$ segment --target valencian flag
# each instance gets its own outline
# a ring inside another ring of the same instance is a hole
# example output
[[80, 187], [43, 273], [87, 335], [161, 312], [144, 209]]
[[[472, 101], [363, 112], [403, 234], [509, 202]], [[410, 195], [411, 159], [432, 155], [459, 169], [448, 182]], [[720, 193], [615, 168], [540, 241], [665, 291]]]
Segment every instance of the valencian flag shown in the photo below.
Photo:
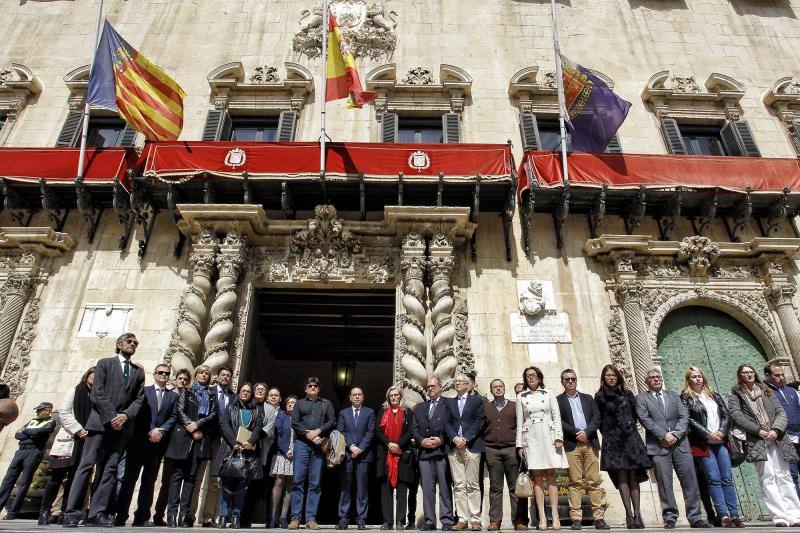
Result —
[[564, 116], [571, 128], [571, 146], [573, 150], [600, 153], [605, 152], [606, 148], [627, 116], [632, 103], [619, 98], [600, 78], [561, 54], [563, 84], [566, 112]]
[[116, 111], [134, 129], [142, 133], [150, 140], [177, 140], [183, 126], [183, 100], [185, 93], [181, 87], [162, 70], [143, 56], [122, 38], [106, 19], [91, 71], [87, 93], [87, 103], [92, 107]]
[[348, 108], [362, 108], [363, 104], [370, 102], [377, 97], [376, 93], [363, 90], [358, 74], [354, 58], [346, 43], [341, 30], [333, 13], [329, 11], [328, 45], [326, 92], [326, 102], [350, 97]]

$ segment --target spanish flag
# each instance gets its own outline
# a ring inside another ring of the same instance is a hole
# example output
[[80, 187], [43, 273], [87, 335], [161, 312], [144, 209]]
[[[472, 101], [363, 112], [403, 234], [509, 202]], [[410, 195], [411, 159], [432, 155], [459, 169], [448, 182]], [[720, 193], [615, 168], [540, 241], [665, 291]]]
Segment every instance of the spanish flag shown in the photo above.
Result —
[[148, 140], [177, 140], [181, 132], [183, 123], [183, 100], [185, 93], [181, 87], [161, 69], [152, 63], [126, 42], [106, 20], [91, 71], [87, 93], [87, 103], [92, 107], [116, 111], [134, 129], [144, 134]]
[[377, 97], [376, 93], [363, 90], [358, 74], [354, 58], [346, 43], [341, 30], [332, 12], [329, 12], [328, 45], [326, 92], [326, 102], [350, 97], [348, 108], [362, 108], [363, 104], [370, 102]]

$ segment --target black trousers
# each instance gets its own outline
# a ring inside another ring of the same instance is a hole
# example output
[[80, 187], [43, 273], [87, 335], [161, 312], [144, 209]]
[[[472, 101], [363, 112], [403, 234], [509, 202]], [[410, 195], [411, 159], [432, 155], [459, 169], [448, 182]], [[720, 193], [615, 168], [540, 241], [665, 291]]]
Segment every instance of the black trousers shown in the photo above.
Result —
[[117, 467], [125, 447], [127, 439], [127, 434], [121, 431], [110, 430], [106, 432], [98, 432], [90, 431], [85, 440], [80, 462], [77, 468], [70, 492], [66, 509], [65, 518], [74, 519], [80, 519], [86, 491], [96, 466], [96, 477], [100, 480], [92, 496], [87, 518], [91, 519], [110, 511], [117, 484]]
[[170, 482], [173, 470], [173, 460], [164, 458], [163, 463], [163, 467], [161, 477], [161, 483], [155, 506], [153, 516], [153, 520], [158, 522], [163, 521], [168, 503], [169, 489]]
[[50, 477], [45, 488], [40, 508], [40, 511], [52, 512], [52, 506], [65, 479], [64, 492], [60, 510], [62, 514], [65, 512], [70, 489], [73, 482], [76, 469], [76, 465], [62, 468], [52, 469], [49, 472]]
[[195, 456], [190, 451], [190, 457], [182, 460], [173, 460], [173, 471], [170, 480], [168, 505], [167, 508], [167, 516], [177, 516], [180, 508], [180, 518], [183, 519], [188, 515], [197, 475], [199, 471], [206, 459], [202, 459]]
[[[404, 525], [404, 521], [406, 517], [408, 497], [410, 490], [410, 486], [404, 482], [398, 480], [396, 487], [392, 487], [388, 479], [384, 479], [381, 484], [381, 502], [384, 522], [390, 524]], [[396, 506], [393, 513], [393, 503], [396, 498]]]
[[117, 499], [116, 512], [118, 520], [127, 519], [136, 484], [141, 474], [141, 481], [137, 501], [137, 507], [134, 516], [134, 522], [143, 523], [149, 520], [151, 507], [153, 502], [155, 484], [165, 451], [165, 447], [160, 442], [157, 446], [149, 442], [138, 442], [133, 446], [129, 447], [127, 455], [125, 471], [121, 489]]
[[8, 508], [8, 512], [13, 513], [17, 513], [20, 511], [34, 475], [43, 457], [43, 451], [36, 448], [26, 448], [17, 450], [7, 470], [6, 474], [0, 487], [0, 509], [5, 507], [11, 495], [12, 490], [19, 479], [15, 497]]

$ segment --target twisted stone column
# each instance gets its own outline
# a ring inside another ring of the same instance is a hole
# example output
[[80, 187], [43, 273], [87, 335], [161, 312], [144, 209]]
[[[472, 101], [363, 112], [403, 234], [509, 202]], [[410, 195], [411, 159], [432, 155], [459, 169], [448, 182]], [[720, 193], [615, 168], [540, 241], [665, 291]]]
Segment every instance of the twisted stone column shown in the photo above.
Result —
[[218, 247], [218, 242], [210, 232], [205, 232], [193, 247], [190, 259], [192, 266], [192, 279], [191, 284], [184, 294], [179, 310], [178, 323], [176, 329], [176, 335], [167, 353], [171, 353], [171, 366], [174, 373], [184, 368], [191, 371], [196, 367], [198, 358], [203, 346], [203, 331], [208, 318], [208, 301], [212, 288], [211, 278], [215, 269], [215, 258]]
[[457, 367], [457, 360], [454, 354], [453, 343], [455, 335], [455, 329], [452, 323], [452, 312], [454, 304], [451, 277], [455, 262], [453, 254], [453, 245], [444, 234], [436, 234], [430, 244], [428, 264], [431, 280], [430, 292], [431, 320], [433, 328], [433, 338], [431, 344], [433, 355], [433, 374], [441, 380], [443, 389], [448, 389], [452, 387], [452, 383]]
[[425, 386], [427, 378], [426, 359], [427, 345], [425, 337], [425, 321], [426, 315], [424, 278], [426, 273], [427, 261], [425, 257], [425, 241], [421, 234], [409, 233], [403, 241], [401, 264], [402, 276], [402, 302], [405, 312], [405, 320], [401, 330], [405, 343], [400, 362], [405, 374], [403, 382], [404, 392], [404, 404], [411, 408], [425, 399]]
[[3, 285], [2, 290], [5, 296], [0, 314], [0, 370], [5, 366], [13, 340], [25, 306], [32, 283], [32, 276], [28, 274], [11, 274]]
[[641, 299], [642, 284], [634, 281], [619, 281], [614, 289], [618, 299], [622, 301], [622, 308], [626, 326], [630, 351], [633, 363], [636, 385], [638, 391], [646, 390], [645, 378], [648, 371], [654, 364], [649, 344], [645, 322], [641, 306]]
[[237, 284], [245, 261], [246, 249], [246, 241], [239, 231], [230, 231], [226, 236], [219, 248], [219, 252], [216, 257], [216, 264], [219, 272], [219, 276], [216, 284], [216, 295], [210, 310], [210, 320], [208, 330], [204, 339], [205, 354], [203, 363], [211, 368], [212, 375], [216, 374], [219, 368], [227, 364], [229, 359], [229, 339], [234, 327], [232, 318], [238, 298], [236, 292]]
[[787, 340], [791, 354], [797, 367], [800, 368], [800, 322], [795, 311], [792, 301], [797, 289], [795, 283], [783, 282], [776, 282], [764, 288], [764, 294], [774, 303], [783, 330]]

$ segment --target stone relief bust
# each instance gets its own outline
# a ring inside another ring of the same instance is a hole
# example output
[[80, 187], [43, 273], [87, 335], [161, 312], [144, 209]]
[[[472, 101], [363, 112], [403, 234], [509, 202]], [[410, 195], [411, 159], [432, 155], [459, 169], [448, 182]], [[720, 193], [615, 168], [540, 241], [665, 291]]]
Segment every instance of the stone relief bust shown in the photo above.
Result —
[[528, 286], [526, 292], [519, 298], [519, 306], [520, 312], [524, 315], [534, 317], [538, 316], [544, 313], [546, 304], [543, 294], [543, 290], [542, 283], [538, 281], [531, 281]]

